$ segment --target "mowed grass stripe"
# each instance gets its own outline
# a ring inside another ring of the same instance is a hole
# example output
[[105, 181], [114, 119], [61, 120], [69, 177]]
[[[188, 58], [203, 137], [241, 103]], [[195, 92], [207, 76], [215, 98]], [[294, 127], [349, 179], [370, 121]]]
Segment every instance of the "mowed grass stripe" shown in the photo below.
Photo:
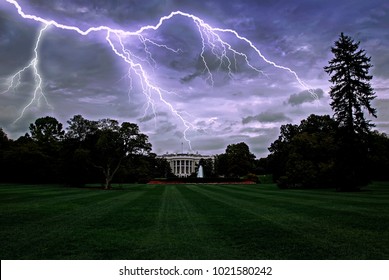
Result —
[[[55, 212], [55, 211], [62, 212], [69, 210], [75, 207], [76, 209], [81, 205], [87, 205], [92, 202], [95, 203], [102, 199], [106, 199], [111, 196], [102, 190], [96, 189], [95, 190], [72, 188], [68, 188], [56, 186], [43, 187], [39, 186], [29, 186], [29, 189], [16, 187], [14, 188], [8, 188], [0, 187], [2, 195], [0, 199], [1, 203], [7, 203], [8, 207], [2, 211], [13, 213], [29, 211], [31, 214], [31, 210], [37, 209], [37, 213], [39, 214], [38, 218], [41, 219], [41, 215], [38, 210], [42, 210], [46, 214], [48, 208]], [[20, 203], [21, 200], [25, 203]], [[115, 196], [116, 194], [110, 194]]]
[[[49, 202], [43, 193], [45, 203], [39, 201], [39, 195], [36, 199], [39, 207], [31, 207], [23, 202], [24, 207], [29, 210], [13, 217], [13, 224], [7, 227], [3, 221], [11, 220], [2, 213], [0, 217], [1, 224], [4, 226], [0, 232], [2, 241], [10, 245], [17, 244], [18, 246], [12, 250], [12, 254], [19, 258], [19, 254], [23, 255], [26, 251], [32, 253], [22, 258], [74, 258], [79, 258], [77, 254], [88, 255], [91, 248], [96, 251], [92, 253], [93, 258], [102, 258], [110, 243], [110, 239], [102, 240], [101, 233], [113, 229], [119, 232], [122, 225], [127, 226], [143, 218], [127, 212], [134, 204], [134, 200], [141, 199], [141, 196], [146, 194], [147, 188], [135, 193], [118, 191], [106, 192], [102, 191], [78, 190], [73, 201], [70, 197], [67, 201], [58, 201], [56, 195]], [[7, 228], [24, 229], [15, 231], [12, 235], [6, 234]], [[143, 199], [140, 205], [144, 208], [145, 204]], [[83, 200], [79, 202], [80, 192]], [[82, 248], [89, 248], [84, 252]], [[131, 217], [130, 222], [127, 217]]]
[[[382, 224], [382, 222], [388, 219], [387, 203], [377, 202], [373, 199], [370, 199], [362, 204], [359, 200], [349, 199], [343, 203], [336, 202], [332, 199], [328, 200], [323, 199], [319, 193], [316, 197], [316, 199], [296, 198], [284, 195], [285, 193], [281, 192], [277, 195], [273, 195], [270, 197], [259, 189], [257, 189], [256, 193], [247, 193], [247, 189], [243, 188], [237, 189], [233, 186], [229, 186], [217, 191], [218, 193], [229, 192], [235, 197], [240, 198], [245, 201], [248, 200], [255, 198], [254, 197], [263, 199], [265, 203], [274, 199], [276, 200], [278, 206], [286, 207], [298, 214], [302, 214], [298, 211], [302, 211], [304, 215], [311, 215], [313, 219], [318, 215], [322, 214], [325, 216], [331, 216], [331, 214], [338, 216], [347, 215], [351, 214], [356, 215], [355, 219], [350, 219], [350, 221], [356, 221], [360, 224], [360, 220], [361, 216], [366, 216], [370, 223], [372, 219], [377, 218], [377, 224]], [[349, 195], [342, 193], [335, 193], [332, 195], [336, 196]], [[376, 212], [374, 216], [369, 215], [368, 211], [372, 211]], [[270, 204], [262, 210], [271, 209]], [[309, 207], [312, 210], [307, 212], [305, 206]], [[359, 193], [359, 196], [364, 196], [364, 193]], [[386, 196], [386, 200], [388, 201], [388, 196]]]
[[164, 190], [161, 198], [159, 211], [155, 223], [155, 230], [151, 231], [146, 237], [149, 242], [150, 253], [147, 255], [152, 258], [161, 259], [213, 259], [218, 258], [224, 253], [224, 247], [223, 240], [213, 234], [209, 227], [205, 222], [205, 217], [194, 208], [192, 204], [193, 196], [188, 199], [186, 196], [187, 189], [183, 186], [168, 185], [170, 186], [158, 186]]
[[373, 184], [367, 189], [361, 192], [347, 193], [339, 193], [332, 189], [303, 190], [283, 190], [279, 189], [274, 185], [260, 185], [222, 185], [217, 187], [221, 190], [232, 189], [247, 193], [257, 194], [259, 189], [262, 196], [263, 195], [273, 195], [277, 196], [281, 195], [284, 197], [308, 200], [318, 201], [318, 197], [320, 194], [320, 201], [326, 202], [326, 201], [330, 200], [336, 203], [346, 202], [349, 203], [363, 203], [386, 204], [389, 194], [388, 190], [380, 188], [378, 184]]
[[[287, 206], [305, 206], [310, 207], [312, 211], [308, 212], [304, 211], [305, 214], [316, 213], [315, 208], [319, 209], [319, 212], [323, 212], [322, 210], [326, 209], [326, 215], [328, 212], [335, 211], [337, 215], [340, 211], [346, 214], [349, 213], [357, 214], [361, 216], [365, 216], [370, 219], [373, 211], [376, 215], [378, 210], [384, 210], [380, 213], [385, 217], [385, 209], [387, 209], [387, 205], [388, 195], [384, 201], [385, 196], [379, 201], [372, 197], [360, 199], [367, 194], [363, 193], [359, 193], [359, 197], [349, 197], [347, 193], [332, 193], [332, 196], [324, 197], [317, 192], [316, 196], [310, 195], [309, 196], [303, 195], [289, 195], [293, 190], [273, 192], [271, 193], [267, 192], [263, 192], [261, 186], [259, 186], [255, 189], [242, 186], [229, 185], [217, 188], [215, 191], [236, 197], [240, 197], [244, 200], [251, 200], [253, 199], [266, 201], [276, 199], [278, 204], [287, 204]], [[293, 207], [296, 209], [301, 208], [303, 211], [306, 207]]]
[[[269, 222], [265, 219], [260, 219], [252, 213], [246, 211], [242, 207], [231, 200], [227, 201], [222, 200], [215, 196], [209, 190], [215, 186], [200, 186], [195, 185], [188, 186], [188, 190], [199, 195], [195, 203], [197, 210], [207, 217], [207, 222], [209, 226], [213, 231], [217, 232], [221, 239], [227, 244], [227, 248], [230, 248], [230, 252], [219, 257], [222, 259], [277, 259], [288, 254], [284, 249], [290, 250], [293, 247], [297, 247], [303, 245], [298, 241], [291, 243], [294, 234], [284, 232], [278, 225]], [[289, 246], [283, 246], [283, 244], [289, 244]]]
[[[256, 216], [260, 220], [266, 220], [268, 228], [273, 224], [290, 233], [294, 233], [298, 236], [304, 235], [304, 246], [310, 246], [314, 250], [327, 251], [328, 255], [326, 258], [338, 258], [344, 255], [350, 255], [355, 257], [362, 254], [367, 258], [373, 258], [377, 256], [376, 251], [373, 256], [369, 255], [370, 250], [369, 246], [380, 246], [377, 249], [382, 252], [382, 257], [389, 253], [387, 247], [383, 248], [379, 248], [389, 242], [387, 227], [388, 216], [384, 215], [380, 217], [373, 217], [363, 220], [358, 213], [353, 213], [349, 211], [345, 213], [340, 213], [334, 210], [322, 209], [314, 209], [296, 204], [294, 200], [279, 202], [277, 197], [264, 199], [242, 199], [242, 195], [238, 195], [237, 192], [224, 195], [220, 188], [215, 189], [214, 187], [202, 188], [194, 186], [192, 190], [197, 190], [205, 195], [209, 198], [216, 200], [230, 207]], [[337, 250], [333, 253], [325, 249], [342, 247], [342, 250]], [[382, 234], [379, 241], [373, 239], [378, 231]], [[349, 237], [359, 235], [357, 239]], [[362, 238], [364, 244], [359, 244]], [[223, 191], [228, 192], [227, 187]], [[367, 223], [371, 227], [366, 227]], [[343, 255], [338, 255], [340, 251]], [[317, 253], [312, 251], [313, 255]], [[323, 255], [324, 251], [319, 254]]]
[[[99, 209], [97, 213], [101, 211], [106, 207], [112, 207], [116, 205], [115, 200], [118, 200], [119, 193], [115, 192], [106, 192], [98, 190], [93, 191], [87, 190], [57, 189], [53, 192], [48, 192], [44, 189], [39, 188], [35, 190], [35, 195], [27, 198], [16, 193], [10, 195], [21, 198], [24, 203], [16, 202], [14, 198], [15, 203], [7, 201], [9, 207], [2, 209], [4, 215], [8, 212], [16, 214], [23, 214], [27, 212], [30, 216], [28, 222], [35, 222], [31, 219], [36, 212], [38, 220], [42, 222], [45, 218], [52, 219], [60, 219], [62, 216], [67, 215], [77, 218], [84, 216], [76, 215], [74, 214], [85, 213], [85, 215], [92, 213], [96, 213], [95, 209]], [[145, 189], [140, 192], [144, 193]], [[91, 203], [95, 204], [92, 207]], [[4, 201], [1, 198], [0, 201]]]

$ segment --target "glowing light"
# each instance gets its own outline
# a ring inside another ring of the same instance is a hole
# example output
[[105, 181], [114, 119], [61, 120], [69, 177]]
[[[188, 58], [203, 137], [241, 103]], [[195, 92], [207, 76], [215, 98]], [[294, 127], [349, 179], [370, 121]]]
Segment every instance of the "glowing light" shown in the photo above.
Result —
[[[254, 44], [248, 39], [238, 34], [235, 30], [229, 29], [215, 28], [206, 23], [200, 18], [192, 14], [180, 11], [175, 11], [166, 16], [161, 17], [156, 25], [146, 25], [135, 31], [131, 31], [113, 28], [104, 25], [92, 27], [84, 30], [76, 26], [62, 24], [54, 20], [50, 20], [34, 15], [26, 14], [16, 0], [5, 0], [15, 7], [18, 13], [22, 18], [32, 20], [43, 24], [43, 28], [41, 29], [37, 38], [34, 50], [34, 56], [28, 65], [14, 74], [10, 79], [9, 85], [5, 93], [18, 86], [20, 82], [21, 76], [26, 70], [33, 69], [35, 81], [35, 88], [32, 99], [23, 109], [16, 122], [22, 117], [29, 106], [42, 97], [48, 103], [42, 87], [42, 77], [38, 70], [39, 56], [39, 45], [43, 35], [49, 26], [55, 27], [59, 29], [73, 31], [80, 35], [85, 36], [93, 32], [104, 32], [106, 41], [113, 53], [129, 66], [128, 77], [130, 80], [130, 88], [132, 88], [132, 73], [139, 79], [142, 91], [147, 101], [145, 113], [151, 109], [156, 117], [155, 104], [156, 100], [162, 102], [181, 122], [184, 127], [183, 136], [192, 151], [191, 143], [187, 136], [188, 130], [196, 128], [184, 116], [185, 112], [180, 112], [170, 103], [164, 97], [164, 95], [171, 92], [158, 86], [151, 81], [145, 69], [144, 62], [155, 68], [156, 62], [149, 48], [149, 45], [167, 50], [174, 53], [180, 53], [181, 49], [174, 49], [164, 44], [160, 44], [145, 35], [146, 31], [158, 30], [165, 22], [177, 16], [180, 16], [191, 20], [196, 26], [201, 39], [201, 49], [200, 56], [204, 68], [203, 72], [206, 77], [206, 81], [213, 85], [214, 79], [211, 68], [207, 63], [206, 54], [207, 49], [219, 62], [219, 70], [224, 64], [226, 66], [229, 78], [233, 78], [234, 73], [233, 69], [237, 70], [237, 57], [242, 58], [250, 69], [260, 74], [264, 74], [261, 70], [254, 66], [250, 60], [248, 55], [235, 49], [231, 44], [222, 39], [222, 34], [232, 35], [238, 40], [246, 44], [257, 54], [260, 59], [276, 68], [289, 72], [303, 88], [307, 89], [313, 96], [317, 95], [300, 78], [296, 72], [289, 68], [278, 64], [266, 58]], [[135, 37], [143, 44], [143, 48], [146, 58], [143, 58], [137, 55], [125, 46], [124, 39], [130, 36]]]
[[32, 70], [35, 82], [35, 87], [32, 98], [28, 104], [22, 109], [21, 113], [18, 118], [14, 122], [14, 123], [21, 119], [28, 107], [32, 105], [37, 100], [39, 104], [40, 99], [43, 98], [48, 106], [53, 107], [49, 103], [43, 91], [42, 86], [42, 77], [40, 73], [38, 63], [39, 65], [39, 54], [38, 50], [44, 32], [50, 25], [45, 25], [39, 32], [37, 37], [36, 42], [34, 49], [34, 56], [28, 65], [17, 71], [10, 79], [9, 86], [2, 94], [6, 93], [12, 89], [16, 89], [21, 84], [20, 80], [22, 75], [27, 71], [31, 69]]

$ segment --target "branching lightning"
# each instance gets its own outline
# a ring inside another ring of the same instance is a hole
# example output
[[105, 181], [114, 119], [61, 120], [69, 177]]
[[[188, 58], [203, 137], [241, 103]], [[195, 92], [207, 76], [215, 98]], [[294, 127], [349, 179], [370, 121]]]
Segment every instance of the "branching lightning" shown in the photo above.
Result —
[[[13, 0], [5, 0], [14, 6], [21, 17], [41, 23], [43, 26], [40, 30], [36, 40], [33, 57], [29, 64], [17, 72], [10, 78], [8, 88], [2, 93], [5, 93], [19, 86], [22, 74], [29, 69], [33, 70], [35, 82], [34, 90], [32, 99], [23, 109], [20, 115], [15, 122], [22, 118], [26, 110], [37, 100], [44, 98], [48, 105], [48, 102], [43, 90], [43, 80], [38, 68], [39, 60], [39, 47], [43, 34], [50, 26], [64, 30], [73, 31], [84, 37], [93, 32], [101, 32], [105, 35], [105, 39], [112, 52], [124, 62], [129, 67], [128, 74], [129, 81], [132, 88], [132, 80], [134, 75], [139, 80], [143, 93], [146, 98], [147, 102], [145, 113], [151, 109], [155, 116], [155, 103], [157, 99], [164, 104], [181, 122], [184, 127], [183, 136], [192, 151], [191, 142], [187, 136], [188, 130], [196, 128], [184, 116], [185, 112], [180, 112], [170, 103], [164, 97], [165, 94], [171, 92], [156, 85], [149, 77], [145, 69], [144, 62], [153, 67], [157, 64], [149, 47], [150, 46], [162, 48], [174, 53], [180, 53], [181, 49], [174, 49], [166, 45], [157, 43], [144, 34], [148, 31], [156, 31], [167, 21], [175, 17], [180, 16], [192, 20], [197, 29], [201, 40], [201, 49], [200, 56], [204, 68], [202, 73], [206, 76], [206, 81], [213, 85], [214, 79], [211, 68], [207, 62], [206, 53], [208, 50], [219, 62], [219, 70], [222, 66], [226, 66], [229, 77], [233, 79], [234, 69], [237, 70], [237, 57], [242, 58], [250, 69], [260, 74], [264, 74], [261, 70], [254, 66], [250, 60], [248, 54], [238, 51], [229, 43], [222, 39], [222, 34], [231, 35], [241, 42], [247, 44], [257, 55], [264, 62], [276, 68], [289, 72], [302, 87], [306, 89], [315, 97], [315, 93], [302, 81], [296, 72], [289, 68], [278, 64], [266, 58], [254, 44], [248, 39], [238, 34], [235, 30], [229, 29], [215, 28], [206, 23], [200, 18], [189, 13], [178, 11], [173, 12], [166, 16], [161, 17], [156, 25], [146, 25], [135, 31], [131, 31], [112, 28], [103, 25], [94, 27], [84, 30], [76, 26], [62, 24], [54, 20], [50, 20], [34, 15], [26, 14], [17, 1]], [[138, 39], [143, 46], [145, 57], [141, 57], [132, 52], [126, 45], [124, 40], [129, 37], [134, 37]]]
[[33, 72], [33, 76], [35, 81], [35, 85], [33, 93], [33, 96], [30, 101], [22, 110], [20, 116], [13, 122], [16, 122], [22, 118], [27, 108], [31, 106], [35, 101], [39, 102], [42, 97], [50, 108], [51, 107], [44, 93], [42, 88], [42, 84], [43, 80], [39, 70], [39, 46], [44, 32], [50, 25], [44, 25], [42, 29], [39, 31], [34, 49], [34, 55], [31, 61], [26, 66], [19, 70], [13, 75], [9, 79], [9, 84], [8, 88], [4, 91], [3, 90], [2, 94], [8, 93], [7, 92], [20, 86], [21, 81], [21, 77], [26, 71], [30, 70]]

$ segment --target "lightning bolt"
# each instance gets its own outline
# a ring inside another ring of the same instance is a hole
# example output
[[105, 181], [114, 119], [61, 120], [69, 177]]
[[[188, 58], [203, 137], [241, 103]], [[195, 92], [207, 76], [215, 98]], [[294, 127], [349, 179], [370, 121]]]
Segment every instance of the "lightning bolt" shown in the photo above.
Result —
[[4, 94], [8, 92], [13, 89], [14, 90], [21, 85], [21, 78], [23, 74], [29, 70], [32, 70], [35, 83], [35, 87], [32, 98], [28, 104], [22, 109], [21, 113], [18, 118], [14, 122], [14, 123], [21, 119], [28, 107], [30, 107], [35, 101], [40, 102], [41, 98], [43, 98], [48, 106], [52, 108], [47, 99], [43, 91], [42, 86], [42, 76], [40, 73], [38, 65], [39, 63], [39, 54], [38, 50], [44, 32], [50, 25], [44, 25], [42, 29], [39, 31], [33, 53], [34, 53], [32, 60], [25, 66], [19, 70], [13, 75], [9, 79], [9, 85], [7, 89], [0, 94]]
[[[192, 14], [180, 11], [175, 11], [166, 16], [161, 17], [157, 24], [143, 26], [135, 31], [131, 31], [113, 28], [104, 25], [92, 27], [84, 30], [76, 26], [62, 24], [54, 20], [50, 20], [34, 15], [26, 14], [16, 0], [5, 0], [15, 7], [18, 13], [22, 18], [32, 20], [41, 23], [43, 26], [37, 38], [34, 50], [34, 56], [29, 64], [14, 74], [10, 79], [9, 85], [5, 93], [16, 87], [20, 84], [21, 75], [29, 69], [33, 69], [35, 81], [35, 88], [32, 99], [23, 109], [21, 114], [15, 122], [22, 118], [26, 110], [37, 100], [44, 98], [47, 104], [48, 103], [42, 87], [43, 80], [38, 68], [39, 56], [39, 45], [44, 32], [51, 26], [64, 30], [73, 31], [82, 36], [86, 36], [93, 32], [103, 32], [108, 45], [115, 55], [121, 59], [129, 67], [128, 74], [129, 81], [132, 88], [132, 76], [137, 77], [140, 82], [143, 94], [147, 101], [145, 113], [151, 109], [156, 118], [155, 104], [156, 100], [162, 102], [181, 122], [184, 127], [183, 136], [192, 152], [191, 140], [187, 138], [187, 132], [191, 129], [197, 128], [184, 117], [185, 112], [181, 112], [174, 108], [174, 106], [165, 99], [164, 95], [171, 92], [160, 87], [151, 80], [145, 68], [144, 63], [154, 67], [156, 66], [156, 62], [149, 48], [151, 45], [155, 47], [162, 48], [174, 53], [180, 53], [181, 49], [174, 49], [164, 44], [160, 44], [146, 36], [147, 31], [156, 31], [167, 21], [175, 17], [180, 16], [188, 19], [192, 21], [196, 27], [201, 39], [201, 49], [200, 56], [204, 68], [203, 73], [205, 77], [205, 81], [214, 86], [214, 80], [211, 68], [207, 62], [206, 53], [208, 50], [219, 62], [218, 71], [223, 65], [227, 67], [228, 76], [232, 79], [237, 69], [237, 57], [242, 58], [250, 69], [260, 74], [264, 74], [261, 70], [254, 66], [250, 60], [248, 54], [237, 50], [229, 43], [222, 39], [222, 35], [231, 35], [241, 42], [245, 43], [255, 52], [259, 59], [276, 68], [289, 72], [297, 81], [302, 87], [306, 89], [315, 97], [316, 95], [312, 89], [300, 78], [296, 72], [289, 68], [278, 64], [266, 58], [254, 44], [247, 38], [240, 35], [235, 30], [218, 28], [213, 27], [206, 23], [200, 18]], [[136, 37], [143, 46], [145, 57], [139, 56], [126, 47], [125, 40], [129, 37]]]

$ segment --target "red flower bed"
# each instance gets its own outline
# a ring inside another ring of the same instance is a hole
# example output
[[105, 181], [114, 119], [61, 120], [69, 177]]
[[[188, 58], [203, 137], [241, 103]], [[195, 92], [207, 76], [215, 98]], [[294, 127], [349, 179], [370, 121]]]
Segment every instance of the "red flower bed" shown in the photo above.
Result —
[[174, 181], [156, 180], [152, 180], [147, 183], [149, 184], [255, 184], [255, 182], [249, 180], [239, 181], [232, 181], [214, 182], [192, 182], [178, 181], [180, 180]]

